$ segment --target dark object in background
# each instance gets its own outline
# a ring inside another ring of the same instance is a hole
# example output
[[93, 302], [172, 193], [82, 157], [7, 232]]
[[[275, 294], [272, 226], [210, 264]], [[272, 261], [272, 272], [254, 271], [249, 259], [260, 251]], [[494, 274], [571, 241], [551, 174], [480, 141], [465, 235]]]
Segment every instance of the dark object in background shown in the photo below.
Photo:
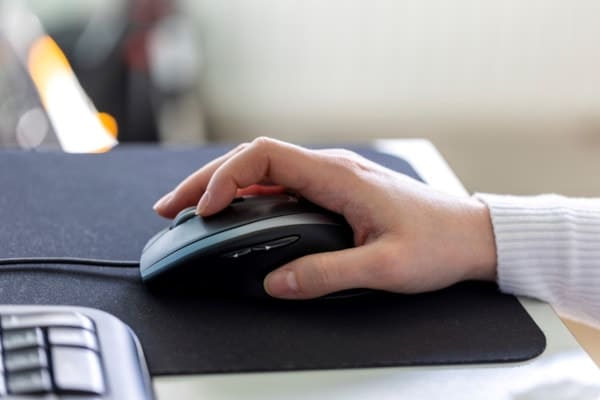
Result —
[[110, 114], [117, 120], [119, 127], [119, 140], [123, 142], [155, 142], [159, 140], [157, 111], [161, 95], [153, 85], [149, 70], [148, 57], [148, 36], [159, 21], [173, 13], [175, 9], [171, 0], [131, 0], [123, 2], [120, 8], [93, 15], [85, 26], [67, 26], [60, 30], [49, 32], [65, 52], [83, 88], [99, 110]]

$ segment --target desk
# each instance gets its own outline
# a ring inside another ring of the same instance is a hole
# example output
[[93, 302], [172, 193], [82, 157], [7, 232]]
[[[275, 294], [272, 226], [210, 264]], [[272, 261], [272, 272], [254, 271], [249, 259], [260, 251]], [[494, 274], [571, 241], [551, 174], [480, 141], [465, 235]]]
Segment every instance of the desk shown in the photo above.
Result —
[[[518, 363], [423, 367], [402, 367], [312, 371], [178, 376], [164, 376], [153, 379], [158, 399], [206, 399], [210, 400], [239, 399], [327, 399], [435, 399], [443, 397], [447, 399], [483, 398], [492, 399], [598, 398], [600, 394], [600, 371], [579, 345], [549, 305], [530, 299], [521, 298], [520, 301], [546, 335], [548, 346], [542, 355], [530, 361]], [[441, 190], [458, 195], [467, 195], [466, 191], [439, 153], [429, 141], [416, 140], [383, 140], [373, 142], [377, 150], [406, 158], [429, 184]]]

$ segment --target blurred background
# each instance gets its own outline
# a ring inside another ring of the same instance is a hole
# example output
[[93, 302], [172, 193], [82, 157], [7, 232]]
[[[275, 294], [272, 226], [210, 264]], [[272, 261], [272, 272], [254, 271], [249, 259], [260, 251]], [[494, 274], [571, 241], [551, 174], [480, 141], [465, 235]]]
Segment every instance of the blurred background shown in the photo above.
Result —
[[[29, 30], [14, 14], [15, 3], [37, 17], [43, 30], [55, 40], [66, 55], [83, 89], [98, 111], [109, 113], [118, 122], [120, 142], [161, 142], [174, 145], [246, 141], [263, 134], [303, 144], [364, 142], [377, 138], [427, 137], [438, 147], [468, 190], [521, 194], [552, 192], [583, 196], [600, 196], [600, 137], [600, 3], [592, 0], [512, 0], [492, 1], [458, 0], [89, 0], [0, 0], [0, 20], [5, 28], [4, 39], [0, 33], [0, 147], [52, 146], [52, 124], [45, 120], [40, 102], [6, 27], [19, 31]], [[33, 127], [45, 134], [22, 135]]]

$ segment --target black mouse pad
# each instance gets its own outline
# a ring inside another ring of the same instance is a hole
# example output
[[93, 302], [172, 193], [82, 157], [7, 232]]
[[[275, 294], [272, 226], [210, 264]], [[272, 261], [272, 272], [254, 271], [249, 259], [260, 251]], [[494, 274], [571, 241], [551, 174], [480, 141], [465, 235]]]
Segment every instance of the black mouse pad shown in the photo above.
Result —
[[[151, 294], [143, 287], [136, 270], [73, 266], [0, 266], [0, 302], [4, 304], [61, 304], [94, 307], [111, 313], [130, 325], [137, 334], [146, 353], [152, 374], [201, 373], [387, 366], [504, 362], [525, 360], [541, 353], [545, 345], [544, 335], [514, 297], [499, 293], [496, 285], [468, 282], [438, 292], [409, 296], [380, 293], [356, 298], [302, 302], [206, 298]], [[104, 155], [70, 155], [58, 153], [3, 152], [0, 159], [0, 258], [59, 256], [137, 260], [147, 239], [168, 223], [150, 209], [156, 199], [205, 162], [223, 153], [225, 147], [211, 147], [189, 150], [162, 149], [153, 147], [122, 147]], [[404, 160], [363, 148], [359, 152], [377, 162], [417, 178], [413, 169]]]

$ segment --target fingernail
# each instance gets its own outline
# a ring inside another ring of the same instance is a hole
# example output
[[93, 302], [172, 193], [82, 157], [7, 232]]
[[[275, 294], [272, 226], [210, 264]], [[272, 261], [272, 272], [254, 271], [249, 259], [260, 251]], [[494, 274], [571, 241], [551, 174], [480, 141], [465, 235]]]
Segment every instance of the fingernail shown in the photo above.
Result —
[[197, 210], [197, 214], [202, 215], [206, 209], [210, 200], [210, 192], [206, 191], [201, 198], [198, 205]]
[[156, 210], [159, 208], [163, 208], [167, 206], [173, 198], [174, 196], [174, 192], [170, 192], [166, 194], [161, 198], [154, 204], [153, 209]]
[[276, 297], [293, 296], [299, 289], [295, 273], [290, 270], [279, 270], [271, 273], [265, 278], [265, 289], [269, 295]]

